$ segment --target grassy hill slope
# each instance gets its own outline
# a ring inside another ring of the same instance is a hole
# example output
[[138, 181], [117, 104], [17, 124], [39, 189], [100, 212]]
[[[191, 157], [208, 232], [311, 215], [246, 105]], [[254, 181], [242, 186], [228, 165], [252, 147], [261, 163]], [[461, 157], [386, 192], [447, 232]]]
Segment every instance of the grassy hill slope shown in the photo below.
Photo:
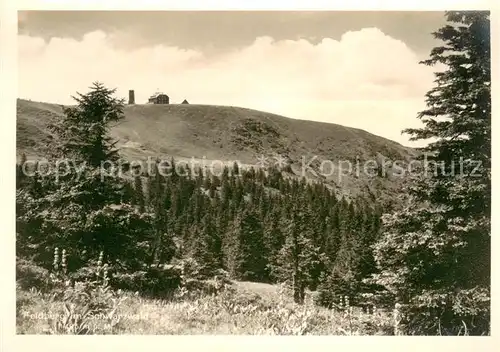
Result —
[[[269, 113], [239, 107], [204, 105], [126, 105], [125, 110], [125, 120], [113, 127], [111, 135], [118, 140], [122, 155], [128, 159], [144, 159], [149, 156], [161, 158], [191, 158], [227, 161], [237, 160], [244, 164], [255, 165], [262, 154], [272, 163], [276, 160], [272, 158], [278, 154], [284, 157], [299, 177], [304, 175], [311, 179], [321, 179], [345, 195], [370, 194], [373, 198], [394, 192], [402, 181], [400, 177], [373, 177], [363, 173], [363, 163], [370, 160], [380, 163], [387, 158], [393, 161], [407, 161], [416, 154], [412, 149], [362, 130], [333, 124], [292, 119]], [[24, 152], [30, 158], [44, 156], [50, 134], [46, 127], [48, 120], [62, 117], [62, 106], [18, 99], [17, 108], [17, 143], [18, 155]], [[328, 160], [332, 162], [323, 164], [323, 176], [309, 172], [305, 174], [301, 171], [309, 164], [316, 171], [320, 170], [322, 160]], [[337, 167], [332, 172], [331, 165], [343, 165], [345, 175], [348, 161], [354, 169], [347, 176], [343, 176]], [[358, 162], [360, 172], [356, 174], [355, 168]]]

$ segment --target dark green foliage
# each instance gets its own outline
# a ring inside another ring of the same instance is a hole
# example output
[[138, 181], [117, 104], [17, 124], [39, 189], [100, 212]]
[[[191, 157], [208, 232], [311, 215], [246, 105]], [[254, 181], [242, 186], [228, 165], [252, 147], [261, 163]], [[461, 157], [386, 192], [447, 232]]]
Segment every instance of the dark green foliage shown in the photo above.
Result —
[[284, 281], [288, 281], [292, 285], [294, 293], [294, 301], [298, 303], [303, 303], [306, 288], [310, 282], [312, 269], [319, 259], [319, 248], [314, 242], [312, 237], [311, 216], [309, 209], [296, 206], [292, 210], [290, 218], [286, 223], [285, 232], [285, 242], [279, 253], [278, 266], [274, 268], [275, 275]]
[[144, 212], [145, 210], [145, 203], [144, 190], [143, 186], [142, 179], [140, 176], [136, 176], [134, 180], [134, 193], [133, 204], [139, 207], [140, 212]]
[[32, 261], [20, 258], [16, 258], [16, 283], [22, 288], [27, 290], [35, 287], [43, 291], [48, 290], [51, 286], [50, 271], [37, 265]]
[[171, 266], [167, 266], [165, 267], [152, 267], [142, 270], [135, 271], [131, 273], [115, 273], [110, 279], [110, 284], [114, 287], [122, 289], [142, 293], [140, 294], [155, 297], [165, 297], [172, 294], [181, 284], [181, 271], [179, 267]]
[[[272, 282], [295, 281], [302, 292], [307, 288], [316, 289], [321, 275], [334, 269], [336, 256], [342, 244], [341, 228], [355, 220], [346, 201], [338, 201], [325, 186], [280, 180], [282, 191], [265, 186], [271, 184], [269, 176], [260, 171], [240, 169], [241, 177], [228, 172], [220, 179], [206, 175], [191, 179], [187, 176], [160, 178], [153, 173], [145, 180], [139, 176], [135, 177], [132, 196], [123, 196], [130, 194], [130, 183], [118, 188], [120, 183], [105, 183], [99, 194], [117, 194], [116, 203], [130, 198], [130, 204], [108, 205], [105, 211], [87, 206], [91, 212], [71, 211], [66, 207], [59, 209], [66, 215], [56, 216], [57, 212], [20, 222], [20, 228], [34, 228], [38, 234], [58, 231], [62, 235], [41, 237], [35, 241], [30, 237], [19, 236], [18, 246], [38, 260], [50, 264], [52, 247], [66, 245], [71, 238], [81, 238], [72, 251], [71, 260], [68, 266], [73, 270], [104, 248], [108, 259], [117, 276], [113, 284], [130, 287], [145, 285], [142, 265], [159, 266], [173, 259], [192, 259], [195, 268], [192, 279], [210, 279], [219, 269], [226, 269], [234, 279]], [[19, 220], [26, 219], [24, 207], [32, 197], [29, 188], [18, 193]], [[50, 196], [54, 200], [67, 193], [66, 188], [56, 188]], [[204, 191], [205, 177], [210, 177], [210, 189], [219, 184], [212, 194]], [[148, 202], [144, 201], [143, 183], [149, 185]], [[40, 224], [55, 217], [60, 220], [50, 221], [51, 227], [46, 230]], [[90, 183], [86, 189], [99, 189], [97, 184]], [[74, 187], [85, 188], [88, 180]], [[82, 226], [82, 218], [93, 220]], [[54, 225], [63, 224], [65, 232]], [[295, 263], [299, 268], [294, 271]]]
[[27, 160], [25, 153], [21, 154], [21, 159], [19, 163], [20, 164], [16, 164], [16, 189], [18, 189], [26, 186], [26, 183], [28, 180], [27, 172], [29, 172], [28, 164], [26, 164]]
[[[347, 263], [358, 284], [370, 270], [361, 269], [355, 256], [365, 256], [373, 237], [365, 236], [366, 219], [373, 215], [369, 208], [340, 200], [323, 184], [283, 177], [282, 172], [274, 167], [268, 170], [241, 167], [236, 164], [224, 168], [221, 176], [211, 175], [196, 168], [177, 167], [173, 158], [169, 166], [176, 171], [165, 177], [159, 173], [159, 163], [153, 164], [151, 170], [138, 176], [135, 169], [133, 176], [127, 179], [111, 176], [108, 169], [103, 177], [99, 167], [87, 167], [77, 180], [73, 173], [58, 180], [37, 175], [26, 180], [18, 189], [17, 202], [18, 229], [17, 244], [18, 254], [34, 261], [44, 267], [50, 268], [54, 247], [68, 248], [68, 266], [71, 276], [81, 280], [94, 271], [88, 264], [104, 250], [113, 286], [153, 293], [165, 292], [173, 285], [162, 286], [161, 268], [168, 263], [178, 261], [190, 263], [189, 280], [210, 280], [222, 270], [226, 270], [232, 279], [271, 282], [289, 281], [295, 289], [296, 301], [302, 303], [306, 287], [314, 291], [330, 273], [347, 270], [341, 266]], [[69, 132], [61, 136], [61, 151], [69, 157], [95, 164], [110, 153], [112, 143], [105, 135], [108, 124], [99, 129], [103, 134], [99, 140], [83, 132], [72, 136]], [[108, 121], [96, 119], [95, 114], [102, 110], [90, 108], [90, 99], [82, 99], [83, 103], [69, 112], [67, 124], [72, 124], [75, 131], [87, 128], [88, 121]], [[102, 144], [103, 152], [97, 153], [91, 143], [82, 151], [73, 153], [72, 142], [86, 137], [107, 142]], [[99, 103], [108, 91], [97, 85], [98, 94], [91, 94]], [[353, 257], [352, 261], [337, 260], [338, 253]], [[116, 100], [106, 102], [108, 107], [115, 106]]]
[[109, 263], [131, 271], [141, 265], [151, 253], [152, 227], [153, 223], [151, 214], [142, 212], [132, 204], [129, 181], [112, 174], [119, 162], [119, 157], [113, 147], [114, 143], [108, 136], [110, 123], [118, 121], [123, 117], [121, 102], [112, 97], [113, 90], [106, 89], [100, 83], [95, 83], [88, 94], [78, 94], [77, 105], [65, 110], [66, 115], [58, 126], [54, 126], [54, 130], [58, 135], [58, 144], [53, 147], [59, 159], [50, 159], [51, 166], [60, 165], [61, 161], [71, 161], [72, 166], [66, 169], [64, 173], [42, 176], [35, 174], [26, 187], [18, 190], [16, 200], [18, 205], [17, 222], [17, 251], [20, 256], [32, 259], [43, 267], [50, 268], [54, 247], [68, 248], [71, 259], [68, 263], [68, 270], [73, 271], [77, 270], [90, 258], [96, 257], [101, 251], [105, 251]]
[[275, 281], [280, 279], [272, 269], [279, 266], [279, 253], [285, 242], [285, 235], [283, 227], [283, 220], [281, 219], [279, 209], [273, 208], [272, 212], [268, 212], [264, 222], [264, 247], [267, 254], [268, 268], [265, 272], [269, 272], [270, 280]]
[[267, 268], [267, 255], [264, 244], [264, 236], [262, 224], [257, 214], [250, 211], [244, 211], [240, 218], [235, 221], [234, 233], [236, 244], [236, 251], [234, 269], [236, 277], [243, 280], [256, 281], [267, 281], [268, 277]]
[[217, 231], [213, 218], [209, 212], [208, 214], [204, 216], [199, 226], [195, 227], [193, 235], [191, 239], [192, 245], [192, 249], [190, 252], [190, 256], [195, 259], [198, 266], [197, 268], [198, 276], [204, 278], [213, 276], [217, 270], [222, 267], [222, 241]]
[[87, 94], [77, 93], [77, 97], [73, 97], [77, 104], [73, 107], [64, 108], [65, 118], [52, 127], [55, 133], [60, 139], [55, 146], [59, 156], [76, 159], [85, 162], [90, 167], [101, 167], [101, 162], [108, 161], [113, 162], [118, 160], [117, 150], [113, 148], [115, 144], [109, 136], [110, 123], [117, 122], [123, 119], [123, 113], [124, 101], [112, 97], [116, 90], [105, 88], [101, 83], [95, 82]]
[[429, 163], [423, 165], [432, 170], [435, 163], [445, 165], [440, 172], [422, 172], [408, 189], [402, 208], [384, 216], [384, 236], [376, 246], [375, 257], [381, 271], [376, 277], [376, 282], [384, 287], [404, 306], [407, 334], [460, 334], [466, 330], [469, 335], [489, 334], [490, 257], [491, 165], [491, 120], [490, 29], [489, 12], [447, 12], [446, 16], [449, 23], [434, 33], [435, 37], [443, 41], [443, 45], [433, 49], [428, 60], [422, 62], [427, 65], [445, 64], [445, 70], [436, 73], [436, 86], [426, 94], [427, 108], [418, 115], [424, 124], [424, 128], [407, 130], [414, 140], [433, 138], [433, 142], [421, 150]]
[[363, 302], [362, 295], [368, 292], [375, 292], [378, 286], [373, 284], [368, 284], [363, 281], [376, 271], [376, 266], [373, 256], [372, 246], [379, 237], [380, 227], [378, 223], [378, 212], [361, 204], [354, 205], [342, 200], [333, 207], [326, 229], [327, 238], [325, 254], [323, 258], [326, 269], [323, 273], [318, 289], [320, 296], [318, 303], [325, 306], [331, 306], [340, 297], [349, 297], [352, 306]]
[[[419, 114], [424, 128], [406, 130], [414, 140], [433, 138], [433, 142], [421, 150], [425, 167], [443, 166], [438, 172], [422, 173], [409, 182], [401, 201], [383, 209], [373, 198], [350, 200], [338, 197], [324, 185], [292, 176], [292, 167], [262, 169], [246, 168], [236, 163], [225, 167], [221, 176], [211, 175], [196, 167], [177, 167], [174, 158], [170, 160], [171, 176], [160, 176], [158, 162], [150, 172], [126, 179], [113, 175], [120, 156], [108, 134], [111, 124], [123, 119], [123, 101], [112, 97], [114, 92], [95, 82], [88, 95], [78, 94], [76, 106], [64, 109], [66, 116], [60, 124], [52, 127], [57, 136], [49, 162], [54, 162], [53, 157], [71, 159], [74, 167], [61, 177], [44, 176], [36, 163], [24, 173], [22, 166], [28, 159], [23, 155], [16, 169], [16, 217], [17, 281], [24, 289], [33, 286], [46, 288], [55, 248], [66, 248], [68, 277], [80, 281], [91, 281], [100, 265], [94, 259], [103, 251], [113, 286], [156, 296], [168, 294], [179, 286], [196, 291], [214, 293], [219, 290], [216, 277], [272, 282], [288, 282], [293, 289], [295, 302], [303, 303], [306, 289], [317, 290], [316, 303], [331, 308], [347, 297], [351, 305], [365, 305], [368, 300], [392, 307], [396, 301], [402, 304], [406, 334], [461, 334], [488, 334], [490, 321], [491, 95], [489, 14], [483, 12], [447, 12], [450, 23], [433, 34], [445, 44], [432, 50], [426, 65], [444, 64], [448, 69], [436, 73], [436, 87], [426, 94], [427, 108]], [[182, 263], [181, 267], [164, 265], [172, 262]], [[272, 132], [256, 125], [260, 133]]]

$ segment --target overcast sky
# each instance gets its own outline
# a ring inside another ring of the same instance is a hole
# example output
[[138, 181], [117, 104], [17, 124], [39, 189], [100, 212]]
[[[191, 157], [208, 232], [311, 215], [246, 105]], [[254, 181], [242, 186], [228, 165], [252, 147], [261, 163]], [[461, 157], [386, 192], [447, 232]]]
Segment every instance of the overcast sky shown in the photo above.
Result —
[[99, 80], [109, 87], [117, 89], [117, 95], [126, 98], [130, 89], [135, 89], [136, 103], [142, 103], [158, 89], [169, 95], [172, 103], [179, 103], [185, 98], [191, 103], [241, 106], [275, 113], [293, 118], [330, 122], [359, 128], [410, 146], [423, 144], [408, 141], [408, 135], [400, 135], [403, 128], [420, 126], [417, 113], [424, 108], [424, 95], [433, 83], [433, 69], [417, 63], [429, 55], [431, 48], [438, 44], [430, 34], [445, 23], [442, 12], [149, 12], [19, 11], [19, 98], [64, 104], [72, 103], [70, 95], [86, 91], [93, 81]]

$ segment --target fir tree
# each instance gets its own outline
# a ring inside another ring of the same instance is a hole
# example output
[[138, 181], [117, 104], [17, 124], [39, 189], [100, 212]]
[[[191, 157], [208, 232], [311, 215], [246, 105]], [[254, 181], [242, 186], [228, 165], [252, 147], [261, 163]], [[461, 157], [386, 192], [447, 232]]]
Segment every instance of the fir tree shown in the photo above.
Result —
[[274, 275], [280, 278], [280, 281], [288, 282], [292, 286], [293, 290], [294, 302], [301, 304], [304, 302], [305, 290], [310, 279], [311, 268], [316, 264], [319, 259], [319, 248], [316, 248], [312, 240], [312, 235], [309, 210], [297, 205], [302, 203], [297, 199], [291, 213], [291, 217], [286, 221], [287, 225], [285, 228], [285, 244], [281, 249], [279, 254], [278, 265], [274, 270]]
[[114, 165], [119, 159], [112, 140], [108, 135], [110, 124], [123, 118], [121, 101], [112, 97], [113, 91], [96, 82], [88, 94], [78, 94], [76, 106], [65, 109], [65, 114], [58, 126], [51, 126], [58, 135], [57, 142], [53, 149], [62, 157], [70, 159], [76, 164], [85, 166], [77, 173], [73, 169], [64, 176], [58, 175], [57, 179], [51, 175], [42, 180], [36, 201], [25, 205], [31, 209], [18, 217], [19, 222], [27, 224], [39, 223], [37, 231], [31, 234], [19, 231], [19, 236], [28, 236], [32, 246], [39, 247], [37, 261], [42, 264], [49, 265], [52, 250], [55, 246], [69, 248], [73, 253], [74, 263], [68, 263], [68, 269], [77, 267], [85, 261], [85, 256], [97, 257], [100, 251], [104, 250], [112, 263], [131, 268], [140, 266], [146, 259], [150, 250], [151, 221], [146, 214], [140, 214], [131, 204], [123, 203], [123, 192], [126, 187], [127, 181], [119, 177], [115, 177], [112, 172]]
[[[491, 161], [491, 128], [490, 21], [488, 12], [473, 11], [469, 12], [447, 12], [446, 17], [449, 23], [433, 34], [444, 43], [433, 49], [428, 60], [422, 62], [426, 65], [443, 65], [446, 70], [436, 72], [436, 86], [426, 94], [427, 109], [418, 114], [425, 126], [420, 129], [407, 129], [413, 140], [435, 139], [421, 151], [430, 162], [444, 164], [442, 172], [426, 173], [424, 169], [414, 184], [409, 189], [404, 208], [384, 217], [383, 237], [376, 247], [376, 259], [381, 271], [376, 282], [382, 285], [406, 307], [407, 333], [438, 334], [457, 334], [466, 326], [469, 334], [489, 334], [490, 247]], [[478, 164], [476, 175], [471, 174]], [[463, 168], [463, 172], [457, 167], [460, 163]]]
[[142, 214], [145, 210], [145, 201], [143, 185], [141, 176], [135, 176], [134, 181], [134, 195], [133, 204], [137, 205], [139, 208], [139, 210]]
[[117, 89], [109, 89], [99, 82], [95, 82], [87, 94], [78, 93], [72, 98], [77, 102], [76, 106], [69, 107], [64, 109], [65, 118], [60, 121], [56, 124], [51, 125], [52, 130], [60, 137], [55, 147], [60, 154], [66, 157], [75, 156], [77, 160], [83, 161], [91, 167], [100, 167], [102, 162], [115, 162], [119, 159], [117, 151], [114, 147], [115, 143], [108, 134], [112, 123], [120, 121], [124, 118], [123, 111], [123, 99], [119, 99], [112, 97]]
[[238, 278], [243, 280], [258, 281], [267, 281], [268, 277], [267, 268], [267, 255], [264, 244], [264, 236], [262, 224], [257, 215], [253, 210], [243, 211], [241, 218], [236, 225], [236, 245], [235, 272]]
[[203, 218], [201, 223], [195, 231], [191, 253], [192, 258], [198, 263], [198, 269], [200, 278], [205, 278], [214, 275], [216, 270], [222, 267], [222, 243], [217, 231], [214, 220], [208, 212]]

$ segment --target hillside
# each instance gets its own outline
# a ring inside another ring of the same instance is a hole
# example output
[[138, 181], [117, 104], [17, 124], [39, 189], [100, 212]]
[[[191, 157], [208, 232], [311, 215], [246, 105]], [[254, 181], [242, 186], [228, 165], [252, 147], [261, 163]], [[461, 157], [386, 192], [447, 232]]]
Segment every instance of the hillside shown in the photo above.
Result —
[[[395, 142], [358, 129], [345, 127], [341, 125], [292, 119], [269, 113], [239, 107], [200, 105], [126, 105], [125, 110], [125, 120], [113, 127], [112, 134], [117, 140], [123, 156], [128, 159], [144, 159], [149, 156], [161, 158], [193, 158], [211, 160], [231, 161], [236, 160], [244, 164], [256, 165], [259, 156], [265, 155], [271, 163], [275, 161], [273, 157], [278, 154], [284, 157], [297, 175], [302, 176], [302, 168], [309, 164], [313, 170], [318, 171], [322, 160], [332, 161], [324, 164], [323, 172], [327, 176], [306, 174], [309, 179], [321, 179], [343, 194], [353, 196], [361, 194], [377, 197], [389, 194], [397, 189], [403, 179], [391, 175], [388, 167], [388, 175], [384, 177], [366, 175], [363, 171], [363, 163], [371, 159], [380, 164], [385, 158], [394, 161], [407, 161], [414, 155], [414, 151]], [[43, 157], [50, 135], [47, 129], [47, 121], [62, 117], [62, 108], [58, 105], [17, 99], [17, 154], [25, 153], [29, 158]], [[350, 162], [354, 170], [349, 173], [345, 162], [345, 176], [340, 175], [338, 168], [331, 170], [331, 165], [337, 165], [341, 161]], [[358, 163], [360, 172], [356, 175], [355, 164]]]

